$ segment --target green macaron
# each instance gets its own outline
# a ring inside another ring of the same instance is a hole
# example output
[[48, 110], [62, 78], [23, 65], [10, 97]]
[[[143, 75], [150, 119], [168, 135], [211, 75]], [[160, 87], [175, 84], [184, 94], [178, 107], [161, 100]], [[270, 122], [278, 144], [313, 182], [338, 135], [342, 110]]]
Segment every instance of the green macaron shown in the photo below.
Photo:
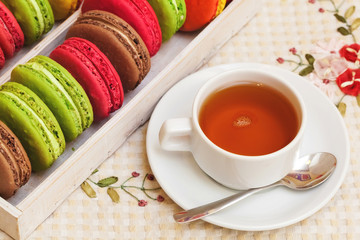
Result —
[[155, 12], [159, 22], [162, 33], [162, 42], [166, 41], [172, 37], [180, 28], [184, 24], [186, 17], [186, 5], [184, 0], [148, 0], [154, 11]]
[[50, 31], [54, 24], [54, 17], [53, 12], [51, 6], [47, 0], [1, 0], [9, 9], [13, 14], [17, 20], [20, 26], [23, 31], [25, 38], [25, 44], [27, 45], [31, 44], [36, 41], [44, 34]]
[[27, 153], [34, 171], [39, 171], [49, 168], [53, 163], [63, 152], [65, 148], [65, 139], [58, 123], [55, 117], [50, 110], [40, 98], [36, 94], [26, 87], [16, 82], [8, 82], [0, 86], [0, 120], [4, 122], [14, 133], [19, 139]]
[[90, 126], [93, 121], [93, 112], [91, 104], [84, 90], [81, 86], [71, 75], [66, 69], [51, 59], [45, 56], [36, 56], [27, 63], [18, 65], [14, 68], [11, 74], [11, 81], [17, 82], [27, 87], [39, 96], [52, 112], [58, 121], [64, 134], [65, 138], [67, 142], [74, 140], [78, 136], [87, 128]]

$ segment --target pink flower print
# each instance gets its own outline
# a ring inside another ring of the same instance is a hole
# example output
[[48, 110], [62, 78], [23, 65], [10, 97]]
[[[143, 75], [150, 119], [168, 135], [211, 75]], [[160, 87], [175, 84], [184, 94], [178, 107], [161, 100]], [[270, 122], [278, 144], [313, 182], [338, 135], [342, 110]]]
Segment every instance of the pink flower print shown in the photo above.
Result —
[[139, 200], [138, 202], [138, 206], [143, 207], [144, 207], [149, 203], [147, 201], [143, 200]]
[[293, 47], [289, 49], [289, 53], [290, 51], [293, 55], [297, 54], [297, 51], [295, 47]]
[[317, 74], [313, 72], [314, 73], [310, 73], [307, 77], [312, 84], [317, 87], [325, 94], [330, 98], [328, 99], [334, 99], [335, 95], [335, 90], [336, 92], [337, 87], [335, 84], [331, 84], [331, 83], [329, 80], [325, 79], [320, 79], [317, 75]]
[[163, 202], [165, 200], [163, 196], [159, 195], [158, 194], [157, 201], [159, 202]]
[[327, 79], [333, 81], [335, 81], [337, 77], [341, 74], [346, 71], [346, 70], [349, 66], [346, 60], [335, 55], [329, 55], [322, 58], [316, 59], [313, 65], [314, 66], [314, 70], [317, 75], [320, 79]]
[[155, 178], [153, 174], [148, 174], [147, 177], [148, 180], [153, 181]]
[[322, 41], [317, 42], [311, 52], [315, 57], [316, 58], [322, 57], [327, 55], [331, 55], [333, 54], [338, 55], [339, 50], [344, 46], [345, 42], [340, 40], [332, 39], [328, 42]]
[[276, 59], [278, 63], [282, 64], [286, 61], [282, 58], [280, 57]]
[[358, 96], [360, 92], [360, 69], [349, 69], [346, 71], [337, 78], [336, 82], [339, 87], [343, 93], [354, 96]]

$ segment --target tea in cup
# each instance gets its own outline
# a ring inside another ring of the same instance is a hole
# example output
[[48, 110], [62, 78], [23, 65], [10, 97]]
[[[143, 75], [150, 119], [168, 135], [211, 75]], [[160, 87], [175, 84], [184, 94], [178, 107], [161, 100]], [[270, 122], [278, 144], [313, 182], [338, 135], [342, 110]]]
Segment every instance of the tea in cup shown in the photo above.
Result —
[[252, 70], [238, 69], [219, 74], [207, 82], [201, 87], [194, 100], [192, 110], [192, 116], [188, 118], [169, 119], [164, 122], [159, 133], [160, 144], [163, 149], [171, 151], [191, 151], [195, 160], [202, 170], [212, 178], [227, 187], [240, 190], [264, 186], [280, 180], [292, 169], [293, 162], [298, 155], [305, 128], [306, 114], [305, 106], [299, 93], [280, 76], [264, 70]]

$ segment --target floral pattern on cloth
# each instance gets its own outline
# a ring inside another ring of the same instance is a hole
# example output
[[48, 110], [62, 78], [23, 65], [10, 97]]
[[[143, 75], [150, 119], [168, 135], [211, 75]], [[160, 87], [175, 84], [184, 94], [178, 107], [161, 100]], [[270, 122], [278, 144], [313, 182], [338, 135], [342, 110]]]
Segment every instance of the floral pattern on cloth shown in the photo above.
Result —
[[[360, 18], [355, 16], [356, 6], [349, 6], [344, 12], [342, 8], [344, 1], [337, 5], [333, 0], [319, 1], [320, 3], [326, 2], [330, 3], [333, 9], [326, 9], [322, 7], [319, 8], [319, 13], [331, 12], [341, 26], [336, 29], [341, 35], [351, 37], [352, 43], [348, 43], [342, 40], [332, 39], [327, 42], [323, 41], [316, 43], [310, 51], [303, 56], [299, 54], [295, 47], [290, 48], [289, 51], [297, 59], [285, 59], [281, 57], [277, 57], [277, 61], [280, 65], [286, 62], [296, 66], [291, 70], [298, 73], [299, 75], [304, 76], [328, 96], [331, 100], [335, 101], [335, 92], [339, 89], [342, 93], [340, 99], [335, 103], [341, 114], [344, 116], [346, 112], [346, 104], [343, 100], [347, 96], [355, 97], [358, 105], [360, 108], [360, 44], [358, 44], [354, 32], [360, 28]], [[317, 0], [307, 0], [311, 4], [315, 4]]]
[[156, 191], [162, 189], [159, 187], [145, 187], [146, 181], [154, 181], [155, 179], [154, 175], [150, 173], [145, 174], [142, 180], [142, 185], [136, 184], [135, 186], [134, 184], [128, 185], [129, 181], [136, 178], [140, 176], [140, 173], [133, 171], [129, 177], [119, 186], [114, 185], [119, 181], [118, 177], [114, 176], [103, 178], [95, 182], [91, 177], [96, 174], [99, 170], [97, 169], [93, 171], [90, 177], [87, 178], [87, 180], [82, 183], [81, 188], [86, 195], [91, 198], [96, 198], [97, 196], [96, 191], [90, 186], [89, 182], [98, 187], [103, 188], [107, 188], [107, 194], [115, 204], [120, 202], [120, 196], [116, 189], [120, 189], [129, 195], [138, 202], [138, 206], [144, 207], [149, 203], [143, 199], [139, 199], [134, 193], [130, 191], [130, 189], [142, 191], [146, 197], [150, 199], [158, 202], [162, 202], [165, 200], [163, 196], [159, 195], [156, 197], [151, 196], [148, 192]]

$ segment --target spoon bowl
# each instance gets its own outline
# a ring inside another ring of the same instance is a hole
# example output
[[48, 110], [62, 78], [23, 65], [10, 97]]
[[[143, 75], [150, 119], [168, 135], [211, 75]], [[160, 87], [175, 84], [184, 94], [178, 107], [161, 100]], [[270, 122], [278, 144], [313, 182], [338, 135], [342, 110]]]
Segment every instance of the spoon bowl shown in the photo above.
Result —
[[298, 159], [294, 162], [293, 170], [289, 173], [284, 178], [280, 180], [281, 184], [286, 186], [292, 189], [299, 190], [306, 190], [317, 186], [325, 181], [331, 174], [335, 169], [337, 161], [335, 156], [329, 153], [316, 153], [307, 155]]
[[176, 222], [182, 223], [191, 222], [213, 214], [232, 205], [249, 196], [260, 191], [277, 186], [285, 186], [294, 190], [306, 190], [317, 186], [326, 181], [335, 170], [337, 162], [336, 158], [333, 154], [325, 152], [318, 152], [320, 153], [315, 153], [304, 156], [295, 160], [292, 171], [287, 174], [284, 178], [272, 184], [263, 187], [250, 189], [246, 191], [243, 191], [223, 199], [201, 206], [185, 211], [177, 213], [173, 215]]

